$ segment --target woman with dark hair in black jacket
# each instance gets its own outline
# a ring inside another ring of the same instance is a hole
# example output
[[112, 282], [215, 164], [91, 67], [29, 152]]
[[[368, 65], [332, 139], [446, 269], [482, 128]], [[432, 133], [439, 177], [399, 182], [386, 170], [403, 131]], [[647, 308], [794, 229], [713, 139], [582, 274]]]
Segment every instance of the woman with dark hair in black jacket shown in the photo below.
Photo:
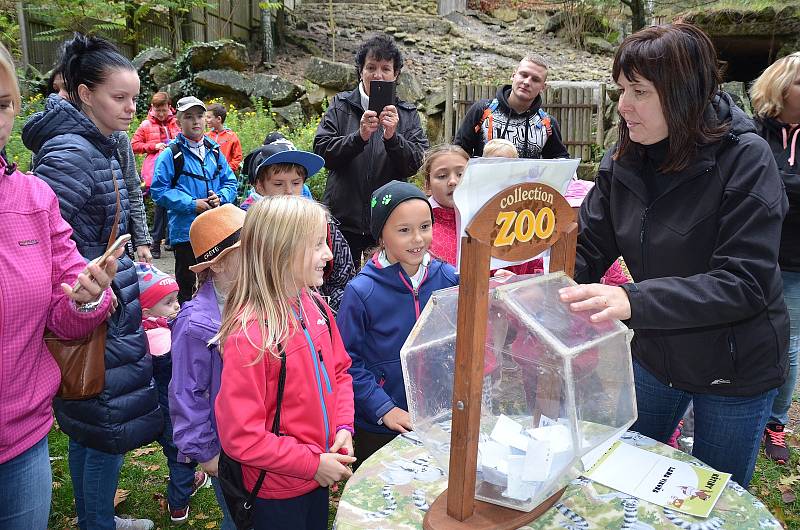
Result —
[[788, 359], [789, 370], [786, 382], [780, 388], [764, 433], [765, 454], [778, 464], [787, 464], [789, 460], [789, 449], [786, 444], [784, 430], [798, 377], [798, 365], [800, 353], [800, 161], [798, 155], [800, 144], [800, 52], [796, 52], [777, 61], [767, 68], [753, 84], [750, 90], [758, 133], [767, 141], [774, 155], [785, 189], [789, 204], [789, 210], [784, 221], [780, 244], [779, 261], [784, 287], [784, 298], [788, 308], [791, 326], [790, 342]]
[[[127, 130], [135, 112], [135, 100], [139, 92], [139, 78], [133, 66], [113, 45], [102, 39], [77, 34], [65, 46], [60, 66], [70, 100], [54, 94], [49, 97], [44, 111], [31, 117], [23, 129], [23, 142], [35, 153], [33, 172], [53, 189], [59, 201], [62, 216], [73, 228], [72, 238], [82, 256], [88, 261], [102, 254], [112, 231], [119, 197], [120, 209], [118, 234], [127, 233], [129, 220], [129, 199], [120, 166], [115, 156], [117, 143], [113, 136], [114, 131]], [[152, 521], [115, 519], [113, 501], [124, 453], [155, 440], [161, 432], [162, 419], [141, 321], [137, 275], [132, 261], [125, 255], [118, 260], [118, 272], [111, 286], [119, 305], [108, 321], [105, 361], [105, 384], [103, 392], [96, 398], [80, 401], [54, 400], [54, 409], [61, 430], [69, 436], [69, 463], [80, 529], [152, 528]]]
[[[745, 488], [751, 479], [762, 434], [778, 388], [785, 380], [789, 324], [777, 262], [781, 227], [788, 206], [772, 153], [764, 140], [757, 135], [751, 120], [719, 88], [717, 55], [708, 36], [689, 24], [648, 27], [628, 37], [618, 49], [613, 66], [613, 77], [621, 90], [618, 110], [621, 117], [619, 143], [604, 156], [594, 187], [581, 207], [575, 279], [584, 285], [563, 289], [562, 298], [576, 311], [590, 311], [595, 322], [617, 317], [636, 331], [632, 342], [638, 418], [632, 429], [663, 442], [668, 440], [691, 401], [696, 415], [693, 455], [714, 468], [729, 473]], [[636, 282], [619, 287], [596, 284], [611, 262], [622, 254]]]
[[370, 213], [369, 202], [373, 191], [392, 180], [404, 181], [417, 173], [428, 145], [415, 105], [398, 99], [378, 112], [369, 110], [370, 81], [396, 81], [403, 67], [403, 58], [393, 39], [386, 35], [376, 35], [363, 43], [356, 53], [355, 61], [359, 84], [353, 91], [336, 94], [319, 125], [314, 140], [314, 152], [324, 158], [328, 174], [323, 200], [333, 216], [341, 223], [340, 229], [349, 246], [355, 266], [360, 269], [363, 251], [377, 245], [370, 234]]

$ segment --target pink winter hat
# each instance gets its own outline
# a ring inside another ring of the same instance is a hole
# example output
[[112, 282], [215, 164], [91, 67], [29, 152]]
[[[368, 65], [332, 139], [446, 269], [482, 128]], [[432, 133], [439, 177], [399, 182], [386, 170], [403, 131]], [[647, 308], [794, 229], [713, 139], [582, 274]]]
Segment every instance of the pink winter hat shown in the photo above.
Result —
[[179, 290], [178, 284], [173, 276], [163, 272], [154, 266], [150, 264], [142, 262], [136, 262], [136, 268], [140, 293], [140, 302], [142, 309], [150, 309], [166, 296]]

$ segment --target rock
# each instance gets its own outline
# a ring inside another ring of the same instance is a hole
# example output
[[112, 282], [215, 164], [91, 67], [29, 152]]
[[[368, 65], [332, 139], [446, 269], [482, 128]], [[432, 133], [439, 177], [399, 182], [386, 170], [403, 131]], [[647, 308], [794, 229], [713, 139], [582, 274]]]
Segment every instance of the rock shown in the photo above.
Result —
[[616, 103], [619, 99], [620, 93], [620, 89], [616, 85], [610, 84], [612, 85], [607, 85], [606, 90], [606, 94], [609, 100]]
[[350, 64], [332, 61], [316, 57], [312, 57], [308, 63], [304, 75], [305, 79], [323, 87], [333, 89], [338, 91], [351, 90], [356, 86], [358, 80], [354, 66]]
[[545, 33], [556, 33], [562, 29], [565, 23], [566, 19], [566, 13], [560, 11], [548, 18], [544, 29]]
[[393, 34], [397, 32], [398, 30], [398, 28], [394, 26], [388, 26], [384, 28], [384, 32], [388, 34]]
[[205, 70], [197, 73], [194, 79], [195, 84], [215, 96], [222, 96], [247, 106], [252, 98], [261, 98], [265, 104], [277, 106], [285, 106], [297, 100], [304, 92], [303, 88], [278, 76], [259, 73], [251, 75], [229, 70]]
[[147, 70], [160, 63], [171, 60], [172, 58], [171, 54], [165, 49], [160, 47], [151, 47], [142, 51], [133, 58], [131, 62], [137, 70]]
[[613, 56], [615, 52], [615, 47], [610, 43], [601, 37], [587, 36], [584, 39], [584, 45], [586, 50], [591, 53], [608, 55]]
[[405, 32], [396, 32], [394, 35], [395, 39], [397, 40], [401, 40], [407, 37], [409, 35]]
[[722, 84], [721, 89], [730, 95], [734, 101], [736, 105], [746, 112], [748, 115], [752, 116], [752, 110], [749, 97], [744, 82], [728, 82]]
[[605, 134], [604, 145], [604, 149], [608, 149], [616, 143], [618, 139], [619, 130], [617, 124], [608, 129]]
[[425, 132], [432, 146], [443, 142], [444, 138], [444, 132], [443, 113], [436, 114], [427, 116]]
[[305, 92], [304, 88], [280, 77], [276, 75], [272, 75], [257, 73], [252, 76], [248, 96], [263, 99], [265, 103], [281, 107], [296, 101]]
[[295, 102], [285, 106], [272, 108], [272, 111], [276, 119], [277, 124], [287, 126], [290, 128], [302, 124], [304, 117], [302, 106], [300, 102]]
[[194, 84], [200, 87], [213, 96], [224, 96], [240, 104], [246, 105], [249, 104], [249, 92], [253, 83], [244, 74], [231, 70], [204, 70], [197, 73], [194, 78]]
[[[307, 103], [316, 113], [321, 113], [325, 102], [329, 97], [325, 88], [315, 85], [313, 85], [304, 96]], [[301, 104], [303, 99], [301, 98]]]
[[443, 110], [444, 110], [446, 103], [446, 95], [444, 90], [432, 92], [425, 100], [424, 107], [429, 115], [434, 114]]
[[239, 71], [243, 71], [247, 69], [249, 60], [246, 47], [242, 44], [229, 40], [221, 40], [208, 43], [201, 43], [193, 45], [185, 52], [193, 72], [199, 72], [211, 68], [219, 70], [226, 69]]
[[409, 72], [404, 71], [398, 76], [396, 89], [398, 98], [409, 103], [414, 103], [422, 99], [425, 95], [423, 88], [415, 76]]
[[166, 61], [155, 65], [150, 70], [150, 74], [157, 86], [161, 86], [166, 85], [176, 80], [176, 74], [177, 74], [174, 62], [170, 61]]
[[182, 97], [193, 94], [193, 90], [189, 90], [189, 84], [188, 80], [179, 80], [159, 88], [159, 91], [163, 91], [170, 95], [171, 100], [175, 102]]
[[411, 36], [408, 36], [403, 39], [403, 42], [407, 44], [412, 45], [416, 44], [418, 41], [419, 40], [415, 37]]
[[493, 10], [491, 13], [493, 17], [503, 22], [510, 23], [514, 22], [519, 19], [520, 15], [519, 11], [515, 9], [507, 7], [500, 7]]
[[594, 181], [597, 173], [599, 169], [599, 163], [593, 163], [581, 162], [578, 167], [577, 172], [578, 179], [590, 181]]

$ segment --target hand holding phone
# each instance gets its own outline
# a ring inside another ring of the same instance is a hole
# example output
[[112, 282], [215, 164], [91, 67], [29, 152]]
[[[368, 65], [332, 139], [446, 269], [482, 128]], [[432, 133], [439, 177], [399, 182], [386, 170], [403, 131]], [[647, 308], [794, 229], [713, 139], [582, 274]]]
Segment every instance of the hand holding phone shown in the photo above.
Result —
[[[63, 283], [61, 288], [66, 287], [64, 291], [71, 298], [77, 302], [86, 297], [86, 293], [82, 293], [84, 286], [80, 280], [81, 274], [90, 281], [94, 281], [100, 289], [98, 293], [89, 293], [97, 297], [102, 292], [106, 290], [117, 272], [116, 262], [113, 265], [113, 270], [108, 270], [106, 260], [113, 255], [117, 257], [122, 254], [117, 254], [131, 238], [131, 234], [121, 234], [100, 257], [92, 260], [86, 265], [86, 269], [78, 275], [78, 279], [71, 287]], [[89, 299], [79, 303], [84, 303], [92, 298]]]

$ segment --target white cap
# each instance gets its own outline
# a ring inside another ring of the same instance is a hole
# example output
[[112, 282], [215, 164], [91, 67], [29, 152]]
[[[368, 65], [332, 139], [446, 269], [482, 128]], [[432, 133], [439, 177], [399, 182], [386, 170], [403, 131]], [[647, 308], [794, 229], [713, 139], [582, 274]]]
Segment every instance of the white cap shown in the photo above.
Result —
[[205, 104], [199, 99], [193, 96], [188, 96], [182, 98], [178, 100], [177, 105], [177, 111], [182, 112], [196, 106], [202, 107], [205, 112], [206, 108]]

